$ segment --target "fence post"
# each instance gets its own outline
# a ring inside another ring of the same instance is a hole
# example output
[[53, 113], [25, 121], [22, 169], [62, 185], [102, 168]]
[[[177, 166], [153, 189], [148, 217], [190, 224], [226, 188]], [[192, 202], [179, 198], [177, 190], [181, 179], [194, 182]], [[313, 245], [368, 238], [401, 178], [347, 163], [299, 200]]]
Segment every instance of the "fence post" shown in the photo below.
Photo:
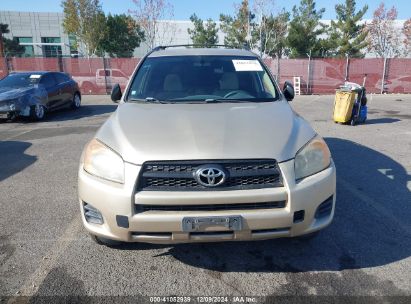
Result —
[[[103, 54], [102, 60], [103, 60], [104, 77], [105, 81], [105, 89], [107, 95], [109, 92], [109, 90], [107, 78], [107, 68], [106, 59]], [[110, 76], [111, 78], [111, 75]]]
[[380, 94], [383, 94], [384, 93], [385, 81], [386, 67], [386, 63], [387, 59], [385, 56], [384, 59], [383, 70], [382, 75], [381, 86], [381, 90]]
[[276, 57], [277, 65], [277, 77], [276, 75], [277, 79], [277, 83], [281, 82], [280, 81], [280, 60], [278, 55], [278, 53]]
[[310, 74], [311, 70], [310, 72], [311, 58], [311, 49], [309, 53], [309, 55], [307, 52], [308, 59], [309, 57], [308, 68], [307, 83], [306, 85], [307, 95], [309, 94], [309, 88], [310, 78]]
[[345, 77], [345, 82], [347, 82], [349, 78], [348, 76], [349, 70], [349, 56], [347, 52], [346, 57], [346, 62]]

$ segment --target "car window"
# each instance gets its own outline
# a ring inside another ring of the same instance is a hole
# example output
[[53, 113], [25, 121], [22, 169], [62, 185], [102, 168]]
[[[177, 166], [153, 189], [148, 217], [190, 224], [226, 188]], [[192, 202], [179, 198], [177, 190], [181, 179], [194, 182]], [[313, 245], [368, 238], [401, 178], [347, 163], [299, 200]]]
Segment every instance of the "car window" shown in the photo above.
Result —
[[62, 83], [66, 82], [70, 80], [68, 76], [62, 73], [55, 73], [54, 75], [58, 83]]
[[18, 73], [16, 74], [11, 74], [0, 80], [0, 88], [19, 88], [31, 86], [38, 84], [40, 80], [41, 76], [41, 74], [26, 74]]
[[160, 100], [179, 102], [190, 101], [203, 101], [211, 99], [226, 100], [231, 99], [249, 101], [270, 101], [279, 97], [273, 81], [263, 65], [255, 57], [233, 56], [170, 56], [168, 57], [158, 57], [146, 58], [132, 81], [131, 88], [126, 99], [141, 99], [154, 98]]
[[53, 74], [50, 73], [48, 74], [43, 75], [40, 81], [40, 83], [44, 85], [47, 89], [48, 88], [55, 86], [57, 84], [55, 79], [53, 75]]
[[110, 71], [108, 70], [99, 70], [99, 76], [102, 77], [109, 77], [110, 75]]
[[126, 77], [121, 71], [113, 70], [112, 72], [112, 76], [115, 77]]

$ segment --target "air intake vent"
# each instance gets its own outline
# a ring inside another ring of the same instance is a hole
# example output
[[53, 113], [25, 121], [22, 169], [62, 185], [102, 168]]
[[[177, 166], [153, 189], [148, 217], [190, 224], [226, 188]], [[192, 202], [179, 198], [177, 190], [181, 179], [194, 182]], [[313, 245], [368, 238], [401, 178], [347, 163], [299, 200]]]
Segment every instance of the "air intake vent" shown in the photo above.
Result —
[[283, 201], [279, 201], [277, 202], [248, 203], [230, 204], [218, 204], [196, 205], [136, 205], [136, 213], [144, 212], [149, 211], [209, 211], [232, 210], [248, 210], [269, 209], [273, 209], [284, 208], [287, 202]]

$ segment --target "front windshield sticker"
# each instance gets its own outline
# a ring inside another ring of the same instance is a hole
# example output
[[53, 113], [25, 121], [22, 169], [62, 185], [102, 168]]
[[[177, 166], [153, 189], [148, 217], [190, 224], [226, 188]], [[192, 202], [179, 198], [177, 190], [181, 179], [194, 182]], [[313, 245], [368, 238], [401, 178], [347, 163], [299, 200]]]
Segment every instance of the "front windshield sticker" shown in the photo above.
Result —
[[263, 71], [263, 69], [261, 65], [258, 60], [232, 60], [234, 67], [237, 72], [242, 71]]
[[34, 74], [30, 75], [30, 78], [33, 79], [37, 79], [41, 77], [42, 76], [37, 74]]

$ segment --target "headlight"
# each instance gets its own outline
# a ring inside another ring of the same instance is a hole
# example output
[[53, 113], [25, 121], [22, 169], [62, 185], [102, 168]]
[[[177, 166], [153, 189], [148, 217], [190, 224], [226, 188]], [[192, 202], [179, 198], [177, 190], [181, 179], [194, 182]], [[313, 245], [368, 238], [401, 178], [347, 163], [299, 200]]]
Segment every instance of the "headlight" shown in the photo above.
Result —
[[120, 183], [124, 183], [124, 162], [120, 155], [115, 152], [97, 140], [93, 139], [86, 148], [84, 156], [84, 170], [91, 174], [99, 177], [105, 179], [115, 182]]
[[312, 175], [321, 171], [325, 169], [330, 165], [331, 159], [331, 155], [328, 147], [324, 140], [318, 135], [315, 137], [298, 151], [295, 158], [295, 178], [296, 180]]

